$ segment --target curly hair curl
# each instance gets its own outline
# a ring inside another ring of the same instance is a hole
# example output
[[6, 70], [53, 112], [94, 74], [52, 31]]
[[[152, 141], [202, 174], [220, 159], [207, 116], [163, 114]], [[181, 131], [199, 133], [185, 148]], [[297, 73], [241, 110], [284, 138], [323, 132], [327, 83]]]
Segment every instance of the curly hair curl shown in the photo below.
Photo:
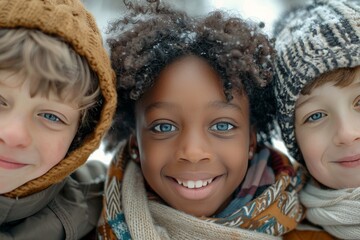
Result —
[[232, 89], [236, 89], [248, 96], [250, 105], [250, 120], [257, 130], [259, 142], [270, 141], [270, 132], [274, 127], [274, 117], [275, 107], [271, 81], [273, 76], [273, 63], [274, 52], [272, 43], [261, 31], [263, 23], [257, 24], [247, 21], [222, 11], [215, 11], [202, 18], [192, 17], [183, 12], [161, 5], [157, 0], [148, 0], [149, 6], [135, 6], [125, 2], [131, 12], [126, 16], [110, 24], [109, 33], [114, 36], [107, 40], [110, 47], [112, 64], [117, 76], [118, 105], [116, 114], [112, 128], [104, 139], [108, 150], [112, 150], [120, 141], [129, 137], [135, 130], [135, 117], [134, 113], [135, 103], [147, 90], [153, 86], [161, 71], [167, 66], [181, 57], [191, 55], [200, 57], [208, 62], [220, 76], [223, 85], [225, 97], [229, 102], [232, 98]]

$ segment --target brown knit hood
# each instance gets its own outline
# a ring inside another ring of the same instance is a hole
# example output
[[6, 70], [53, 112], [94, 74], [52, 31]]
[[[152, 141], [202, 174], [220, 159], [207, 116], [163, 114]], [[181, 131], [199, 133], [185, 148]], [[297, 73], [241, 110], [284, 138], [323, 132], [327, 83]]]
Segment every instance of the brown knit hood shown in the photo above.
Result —
[[67, 157], [52, 168], [44, 175], [28, 182], [5, 195], [9, 197], [23, 197], [40, 191], [52, 185], [61, 181], [86, 161], [91, 153], [98, 148], [103, 135], [110, 126], [116, 106], [116, 102], [115, 75], [111, 67], [110, 61], [102, 42], [102, 36], [98, 29], [94, 18], [85, 8], [79, 0], [0, 0], [0, 28], [22, 28], [37, 29], [49, 35], [58, 36], [70, 45], [80, 55], [86, 58], [92, 70], [98, 75], [100, 87], [104, 101], [101, 110], [99, 122], [91, 133], [87, 135], [85, 139], [79, 147], [68, 154]]

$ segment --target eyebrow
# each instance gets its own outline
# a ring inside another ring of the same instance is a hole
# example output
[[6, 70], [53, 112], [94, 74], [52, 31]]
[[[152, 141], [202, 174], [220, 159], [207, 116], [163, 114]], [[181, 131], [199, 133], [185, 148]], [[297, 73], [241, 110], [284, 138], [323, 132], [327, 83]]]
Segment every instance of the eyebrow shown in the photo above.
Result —
[[[349, 84], [348, 86], [356, 87], [360, 87], [360, 82], [355, 80], [354, 79], [353, 83]], [[359, 78], [360, 80], [360, 77]]]
[[6, 102], [6, 100], [0, 93], [0, 100], [4, 102]]
[[[313, 99], [317, 97], [316, 95], [314, 96], [312, 96], [307, 99], [301, 103], [299, 104], [296, 103], [295, 106], [295, 108], [299, 108], [305, 104], [306, 103], [313, 100]], [[355, 88], [359, 88], [360, 86], [360, 82], [354, 82], [344, 87], [340, 87], [342, 88], [349, 87]], [[337, 86], [333, 85], [335, 86], [333, 87], [339, 87]]]
[[166, 102], [155, 102], [151, 104], [150, 104], [145, 107], [145, 114], [146, 114], [154, 109], [158, 109], [163, 108], [171, 110], [178, 109], [178, 107], [174, 104]]
[[221, 108], [232, 109], [242, 112], [243, 112], [241, 107], [235, 104], [229, 102], [217, 101], [213, 101], [208, 104], [211, 107], [213, 107], [221, 109]]
[[[232, 109], [238, 111], [240, 111], [243, 115], [243, 111], [241, 107], [235, 104], [227, 102], [219, 101], [213, 101], [206, 104], [210, 107], [214, 107], [220, 109], [224, 109], [222, 108], [228, 109]], [[167, 109], [172, 110], [180, 108], [176, 105], [168, 102], [154, 102], [156, 103], [149, 104], [149, 105], [145, 107], [145, 112], [146, 114], [154, 109], [164, 108]]]
[[308, 102], [311, 102], [315, 97], [316, 99], [316, 96], [312, 96], [310, 97], [304, 101], [299, 104], [296, 103], [295, 106], [296, 109], [300, 108]]

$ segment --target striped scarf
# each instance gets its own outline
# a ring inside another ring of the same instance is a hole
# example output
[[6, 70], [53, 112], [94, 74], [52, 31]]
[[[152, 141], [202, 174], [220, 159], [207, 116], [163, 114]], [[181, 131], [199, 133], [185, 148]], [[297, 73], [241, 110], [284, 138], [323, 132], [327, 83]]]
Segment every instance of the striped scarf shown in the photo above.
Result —
[[303, 184], [303, 173], [302, 169], [295, 171], [288, 158], [279, 152], [269, 148], [264, 148], [259, 151], [250, 162], [247, 173], [242, 183], [235, 192], [233, 199], [225, 209], [216, 216], [197, 218], [176, 210], [155, 199], [152, 193], [147, 192], [140, 167], [130, 160], [125, 146], [123, 145], [111, 164], [105, 189], [103, 213], [98, 226], [100, 239], [220, 239], [233, 237], [251, 239], [277, 239], [273, 236], [281, 236], [285, 233], [293, 230], [303, 217], [303, 209], [299, 202], [297, 195]]

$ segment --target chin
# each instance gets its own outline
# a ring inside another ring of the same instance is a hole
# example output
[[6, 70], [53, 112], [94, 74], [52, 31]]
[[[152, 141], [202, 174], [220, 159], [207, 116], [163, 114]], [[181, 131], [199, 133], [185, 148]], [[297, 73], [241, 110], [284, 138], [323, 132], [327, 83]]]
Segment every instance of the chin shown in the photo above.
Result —
[[0, 195], [8, 193], [14, 190], [15, 189], [17, 188], [6, 189], [8, 188], [0, 188]]
[[215, 214], [216, 210], [206, 209], [197, 208], [193, 208], [189, 209], [190, 208], [183, 209], [179, 209], [178, 207], [178, 210], [185, 212], [187, 214], [197, 217], [209, 217]]

